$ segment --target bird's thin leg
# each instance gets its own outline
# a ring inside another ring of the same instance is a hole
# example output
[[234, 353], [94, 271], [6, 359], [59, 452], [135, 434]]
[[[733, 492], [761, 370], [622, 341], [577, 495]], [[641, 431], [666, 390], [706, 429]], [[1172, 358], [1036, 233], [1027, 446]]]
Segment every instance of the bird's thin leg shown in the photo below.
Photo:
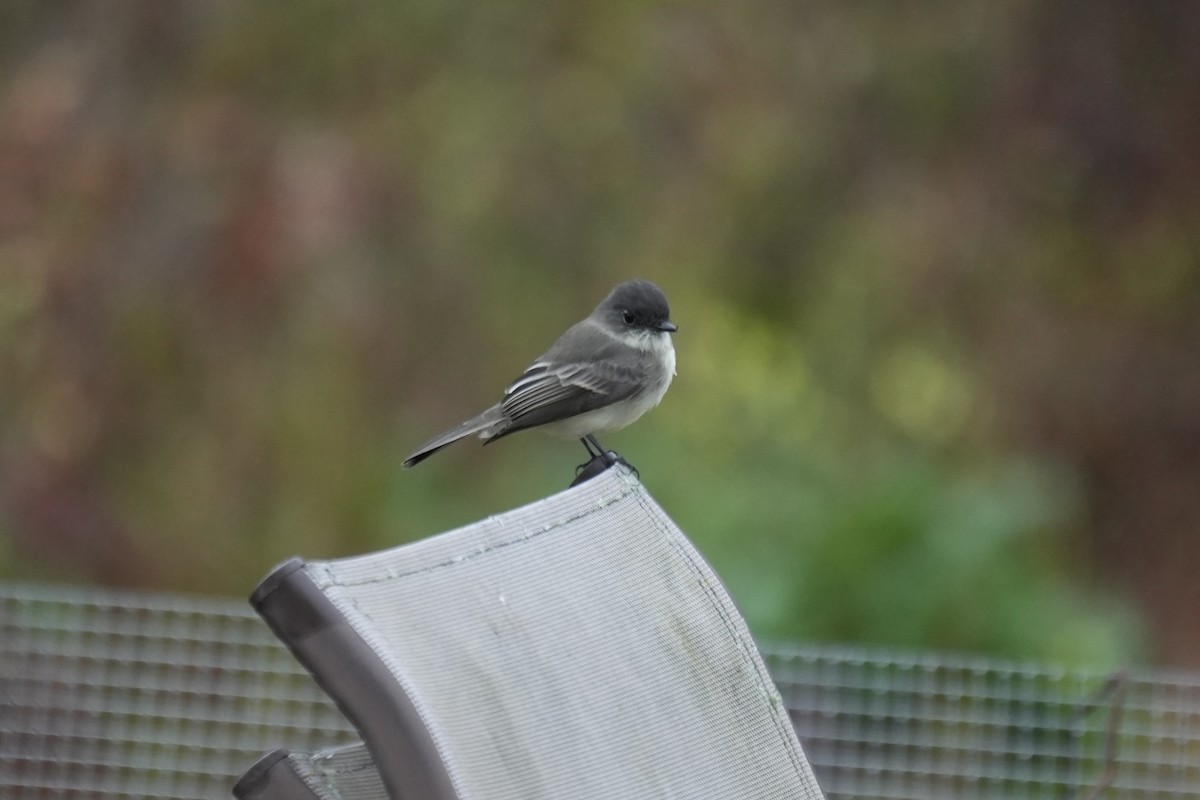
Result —
[[[589, 460], [583, 464], [578, 465], [576, 470], [577, 482], [580, 475], [599, 458], [603, 457], [603, 450], [590, 433], [579, 439], [588, 452]], [[576, 485], [573, 482], [572, 486]]]
[[607, 452], [603, 446], [598, 441], [593, 434], [587, 434], [585, 438], [595, 449], [595, 455], [602, 455]]

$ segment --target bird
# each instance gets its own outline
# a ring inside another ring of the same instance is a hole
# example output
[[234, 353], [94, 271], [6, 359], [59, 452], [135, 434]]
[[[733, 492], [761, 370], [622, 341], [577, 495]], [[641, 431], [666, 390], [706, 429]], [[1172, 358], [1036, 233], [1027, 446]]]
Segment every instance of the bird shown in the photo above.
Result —
[[570, 327], [507, 388], [502, 399], [485, 411], [430, 439], [404, 460], [403, 468], [411, 468], [456, 441], [476, 435], [485, 445], [516, 432], [536, 428], [564, 438], [579, 438], [593, 461], [597, 458], [625, 463], [618, 455], [601, 447], [595, 435], [619, 430], [634, 422], [661, 401], [675, 375], [676, 359], [672, 336], [679, 328], [670, 319], [669, 303], [661, 289], [649, 280], [635, 279], [618, 284], [587, 317]]

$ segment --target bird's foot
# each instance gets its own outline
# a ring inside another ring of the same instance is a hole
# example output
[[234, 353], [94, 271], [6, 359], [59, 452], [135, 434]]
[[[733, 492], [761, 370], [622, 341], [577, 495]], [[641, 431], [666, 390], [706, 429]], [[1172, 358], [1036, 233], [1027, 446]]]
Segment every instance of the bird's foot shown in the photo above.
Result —
[[586, 463], [577, 466], [575, 480], [570, 484], [571, 488], [593, 478], [615, 465], [619, 464], [629, 469], [640, 479], [640, 472], [615, 451], [608, 450], [596, 454]]

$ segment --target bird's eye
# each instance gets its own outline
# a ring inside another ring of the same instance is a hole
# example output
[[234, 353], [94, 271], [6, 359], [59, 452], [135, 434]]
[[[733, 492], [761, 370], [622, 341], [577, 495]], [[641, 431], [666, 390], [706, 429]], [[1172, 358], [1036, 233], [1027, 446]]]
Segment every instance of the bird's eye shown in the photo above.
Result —
[[626, 325], [631, 325], [634, 323], [635, 318], [633, 313], [629, 311], [625, 311], [623, 314], [623, 319]]

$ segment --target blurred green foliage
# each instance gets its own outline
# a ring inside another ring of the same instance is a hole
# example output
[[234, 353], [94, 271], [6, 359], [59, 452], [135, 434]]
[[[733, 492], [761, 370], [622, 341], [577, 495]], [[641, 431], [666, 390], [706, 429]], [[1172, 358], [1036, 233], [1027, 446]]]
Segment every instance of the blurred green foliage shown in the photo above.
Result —
[[666, 289], [678, 324], [679, 377], [660, 409], [611, 440], [716, 566], [759, 635], [947, 648], [1099, 665], [1136, 657], [1200, 664], [1195, 635], [1200, 409], [1200, 210], [1195, 102], [1199, 13], [1183, 4], [874, 3], [587, 4], [293, 3], [11, 3], [0, 16], [0, 449], [3, 472], [0, 573], [8, 577], [91, 581], [239, 594], [284, 556], [338, 556], [425, 536], [565, 487], [582, 448], [523, 435], [484, 450], [463, 443], [409, 473], [399, 463], [424, 438], [493, 402], [500, 387], [619, 280], [644, 275]]

